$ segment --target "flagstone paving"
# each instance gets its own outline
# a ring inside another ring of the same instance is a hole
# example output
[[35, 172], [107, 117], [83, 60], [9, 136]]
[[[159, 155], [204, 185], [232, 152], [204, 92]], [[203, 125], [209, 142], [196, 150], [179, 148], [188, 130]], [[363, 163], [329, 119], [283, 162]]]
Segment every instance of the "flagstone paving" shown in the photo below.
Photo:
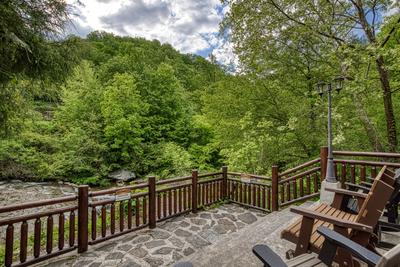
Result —
[[103, 243], [89, 247], [88, 251], [82, 254], [72, 253], [52, 259], [37, 265], [38, 266], [71, 266], [75, 267], [84, 266], [94, 267], [117, 266], [125, 267], [146, 266], [168, 266], [214, 243], [230, 234], [238, 231], [260, 220], [260, 218], [267, 215], [258, 211], [243, 208], [233, 204], [226, 204], [219, 207], [202, 211], [196, 214], [189, 214], [171, 219], [157, 224], [157, 229], [143, 229]]

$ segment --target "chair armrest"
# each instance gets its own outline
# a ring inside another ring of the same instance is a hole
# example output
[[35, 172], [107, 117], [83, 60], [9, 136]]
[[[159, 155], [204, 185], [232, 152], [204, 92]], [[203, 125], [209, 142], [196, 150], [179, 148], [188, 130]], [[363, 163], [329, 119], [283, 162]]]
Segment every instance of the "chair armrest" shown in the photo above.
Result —
[[355, 190], [363, 190], [365, 192], [369, 192], [371, 188], [369, 188], [365, 186], [360, 185], [346, 182], [345, 184], [350, 188], [348, 189]]
[[362, 193], [348, 190], [342, 189], [327, 188], [324, 190], [328, 191], [336, 193], [334, 194], [339, 194], [351, 196], [362, 198], [364, 198], [364, 200], [367, 196], [367, 194]]
[[266, 267], [288, 267], [286, 263], [271, 249], [267, 246], [258, 244], [259, 245], [254, 246], [252, 250], [255, 255], [259, 258]]
[[352, 254], [366, 263], [370, 266], [376, 266], [381, 258], [380, 256], [362, 246], [355, 242], [336, 232], [326, 227], [320, 226], [317, 230], [318, 233], [325, 237], [325, 241], [323, 242], [328, 242], [337, 246], [343, 248], [352, 253]]
[[360, 231], [371, 233], [373, 232], [373, 228], [370, 226], [363, 224], [349, 221], [341, 219], [328, 215], [311, 210], [298, 207], [291, 207], [290, 211], [301, 215], [306, 217], [323, 221], [329, 223], [333, 224], [340, 227], [348, 228]]
[[383, 231], [394, 232], [400, 232], [400, 226], [399, 224], [391, 223], [381, 220], [379, 220], [378, 223], [378, 225], [380, 228], [384, 228]]

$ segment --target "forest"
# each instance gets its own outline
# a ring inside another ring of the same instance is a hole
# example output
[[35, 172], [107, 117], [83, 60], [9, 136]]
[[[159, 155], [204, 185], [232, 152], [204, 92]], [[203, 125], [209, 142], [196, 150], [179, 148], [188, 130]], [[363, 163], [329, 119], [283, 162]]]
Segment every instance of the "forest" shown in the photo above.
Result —
[[191, 169], [213, 170], [227, 164], [232, 170], [269, 175], [272, 164], [284, 169], [319, 155], [319, 147], [326, 144], [327, 101], [325, 96], [320, 97], [315, 86], [319, 81], [329, 81], [338, 75], [345, 78], [343, 91], [333, 94], [334, 149], [399, 152], [400, 123], [400, 14], [388, 10], [396, 10], [398, 4], [387, 1], [329, 1], [275, 0], [221, 1], [230, 8], [221, 24], [221, 34], [228, 33], [241, 64], [233, 70], [220, 64], [211, 56], [207, 59], [193, 54], [183, 54], [167, 43], [135, 37], [120, 36], [102, 31], [93, 31], [84, 38], [70, 35], [59, 38], [70, 18], [70, 6], [61, 0], [46, 1], [46, 8], [35, 3], [40, 1], [8, 1], [0, 2], [0, 179], [18, 179], [39, 181], [60, 180], [93, 185], [107, 185], [109, 173], [122, 168], [135, 172], [138, 177], [153, 175], [164, 178], [188, 174]]

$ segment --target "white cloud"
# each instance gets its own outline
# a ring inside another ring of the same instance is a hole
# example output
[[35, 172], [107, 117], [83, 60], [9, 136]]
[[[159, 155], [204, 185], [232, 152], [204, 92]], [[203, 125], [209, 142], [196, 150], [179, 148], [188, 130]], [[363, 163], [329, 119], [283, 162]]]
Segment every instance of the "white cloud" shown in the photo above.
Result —
[[232, 46], [230, 44], [218, 37], [219, 24], [227, 10], [222, 8], [219, 0], [109, 0], [84, 0], [84, 5], [79, 7], [79, 17], [75, 19], [75, 30], [71, 31], [80, 35], [85, 35], [91, 30], [102, 30], [115, 33], [119, 35], [138, 36], [150, 39], [156, 39], [163, 43], [169, 43], [177, 49], [185, 53], [201, 53], [209, 50], [213, 52], [219, 62], [225, 64], [236, 60], [233, 56]]

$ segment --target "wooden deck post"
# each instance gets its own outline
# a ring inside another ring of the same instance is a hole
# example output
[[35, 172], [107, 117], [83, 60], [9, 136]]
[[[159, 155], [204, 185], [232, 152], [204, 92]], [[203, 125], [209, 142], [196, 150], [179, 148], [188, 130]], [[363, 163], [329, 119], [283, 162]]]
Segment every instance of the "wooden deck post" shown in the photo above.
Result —
[[197, 213], [197, 201], [198, 197], [197, 191], [198, 173], [198, 171], [196, 170], [192, 170], [192, 202], [191, 200], [192, 206], [192, 211], [193, 213]]
[[279, 184], [278, 183], [278, 167], [276, 166], [272, 166], [272, 184], [271, 182], [272, 189], [271, 187], [272, 195], [271, 193], [272, 202], [271, 211], [278, 211], [279, 207], [279, 203], [278, 198], [279, 198], [278, 189]]
[[321, 182], [325, 179], [326, 175], [327, 165], [328, 151], [328, 147], [325, 146], [320, 148], [320, 157], [321, 175]]
[[152, 176], [148, 178], [148, 184], [149, 204], [149, 228], [152, 229], [156, 227], [156, 178], [153, 176]]
[[89, 187], [86, 185], [82, 185], [78, 187], [78, 253], [82, 253], [88, 250], [88, 214], [89, 194], [88, 196], [89, 191]]
[[222, 169], [222, 179], [223, 177], [222, 186], [223, 198], [224, 200], [227, 199], [228, 195], [228, 189], [227, 182], [228, 174], [227, 176], [228, 168], [227, 166], [223, 166]]

